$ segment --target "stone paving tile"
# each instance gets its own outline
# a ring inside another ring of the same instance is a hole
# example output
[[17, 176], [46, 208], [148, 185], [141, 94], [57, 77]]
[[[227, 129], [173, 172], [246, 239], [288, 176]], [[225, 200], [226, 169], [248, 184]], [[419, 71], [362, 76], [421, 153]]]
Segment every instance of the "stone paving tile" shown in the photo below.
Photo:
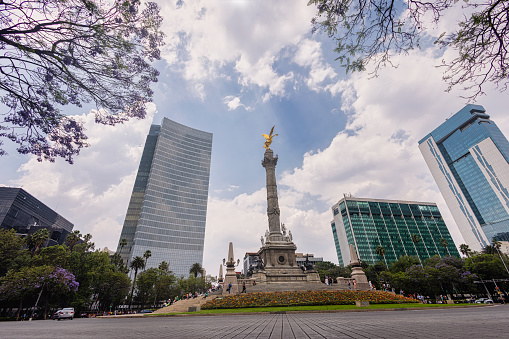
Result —
[[77, 319], [70, 321], [58, 321], [8, 322], [0, 323], [0, 338], [50, 338], [54, 339], [65, 338], [120, 338], [124, 339], [155, 338], [204, 338], [267, 339], [308, 338], [312, 339], [335, 338], [385, 338], [389, 339], [408, 338], [428, 338], [432, 339], [449, 338], [474, 339], [479, 338], [509, 338], [509, 306], [499, 305], [491, 307], [450, 309], [428, 309], [400, 311], [278, 314], [260, 314], [203, 316], [133, 318]]

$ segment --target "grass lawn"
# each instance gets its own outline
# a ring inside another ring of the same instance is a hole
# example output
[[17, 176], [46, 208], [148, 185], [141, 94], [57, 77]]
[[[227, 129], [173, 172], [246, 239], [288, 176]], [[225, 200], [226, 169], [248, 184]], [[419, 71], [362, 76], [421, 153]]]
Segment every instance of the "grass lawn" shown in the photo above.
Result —
[[346, 310], [366, 310], [389, 309], [429, 308], [440, 307], [471, 306], [482, 306], [482, 304], [429, 304], [412, 303], [408, 304], [372, 304], [368, 307], [357, 307], [354, 305], [331, 305], [309, 306], [293, 306], [271, 307], [249, 308], [219, 309], [204, 310], [195, 312], [175, 313], [170, 313], [150, 315], [150, 314], [145, 316], [155, 316], [181, 314], [205, 314], [234, 313], [257, 312], [278, 312], [301, 311], [323, 311]]

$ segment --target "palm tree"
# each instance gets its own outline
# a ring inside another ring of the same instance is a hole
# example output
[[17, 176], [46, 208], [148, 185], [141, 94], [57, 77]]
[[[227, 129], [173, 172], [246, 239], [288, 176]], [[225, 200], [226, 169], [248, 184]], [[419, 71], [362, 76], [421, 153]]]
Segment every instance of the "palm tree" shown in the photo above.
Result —
[[200, 263], [196, 263], [192, 265], [189, 272], [190, 274], [194, 274], [195, 277], [195, 279], [200, 272], [200, 275], [203, 269]]
[[491, 245], [487, 245], [483, 248], [482, 252], [486, 254], [496, 254], [496, 247], [495, 247]]
[[500, 249], [501, 245], [502, 245], [497, 239], [493, 239], [492, 241], [492, 245], [496, 250]]
[[35, 255], [39, 248], [49, 239], [50, 235], [50, 234], [49, 230], [44, 228], [45, 229], [41, 229], [34, 233], [30, 235], [27, 239], [27, 244], [29, 248], [33, 248], [33, 254]]
[[384, 257], [386, 252], [385, 248], [383, 246], [379, 245], [378, 247], [377, 245], [376, 252], [379, 256]]
[[81, 234], [79, 230], [76, 230], [71, 233], [68, 234], [66, 238], [66, 241], [69, 245], [68, 253], [70, 253], [75, 244], [79, 242], [81, 239]]
[[[509, 268], [508, 268], [504, 259], [502, 256], [501, 251], [500, 253], [501, 242], [494, 238], [492, 241], [492, 245], [494, 252], [498, 253], [499, 256], [507, 272], [509, 273]], [[505, 254], [504, 256], [507, 258], [507, 257]]]
[[419, 251], [417, 249], [417, 245], [420, 241], [421, 243], [421, 237], [417, 234], [411, 234], [411, 240], [414, 244], [414, 248], [415, 248], [417, 256], [422, 266], [422, 262], [420, 254], [419, 256]]
[[442, 238], [440, 238], [439, 241], [440, 245], [443, 246], [445, 251], [447, 251], [448, 241], [446, 239]]
[[421, 237], [420, 236], [416, 234], [412, 234], [411, 237], [412, 242], [415, 244], [419, 243], [421, 241]]
[[133, 294], [138, 270], [146, 268], [145, 267], [145, 262], [144, 258], [140, 257], [141, 256], [136, 256], [132, 261], [130, 264], [130, 268], [135, 270], [135, 274], [134, 276], [132, 288], [131, 293], [131, 300], [130, 309], [132, 305]]
[[467, 257], [469, 257], [471, 255], [472, 251], [469, 247], [469, 245], [465, 244], [461, 244], [459, 247], [461, 253]]
[[151, 257], [151, 252], [150, 250], [146, 250], [144, 254], [143, 253], [143, 257], [145, 260], [145, 265], [143, 266], [146, 266], [147, 262], [149, 257]]
[[126, 238], [122, 238], [120, 242], [119, 241], [120, 248], [120, 252], [122, 252], [123, 248], [127, 245], [127, 241]]

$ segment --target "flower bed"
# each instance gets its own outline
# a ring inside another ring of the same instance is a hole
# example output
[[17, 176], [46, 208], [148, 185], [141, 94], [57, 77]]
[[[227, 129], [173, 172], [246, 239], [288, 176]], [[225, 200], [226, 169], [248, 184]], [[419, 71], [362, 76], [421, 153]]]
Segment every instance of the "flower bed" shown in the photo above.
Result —
[[220, 297], [206, 303], [200, 309], [219, 309], [240, 308], [263, 307], [288, 306], [327, 305], [354, 305], [356, 300], [364, 301], [368, 301], [372, 304], [389, 304], [412, 303], [418, 302], [417, 300], [401, 296], [386, 292], [378, 291], [293, 291], [289, 292], [263, 292], [244, 294], [231, 295]]

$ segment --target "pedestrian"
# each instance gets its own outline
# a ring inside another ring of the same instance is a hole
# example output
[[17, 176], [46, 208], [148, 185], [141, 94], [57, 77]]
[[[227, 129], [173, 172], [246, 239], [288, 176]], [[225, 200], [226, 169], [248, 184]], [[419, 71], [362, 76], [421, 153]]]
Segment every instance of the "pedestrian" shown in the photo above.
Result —
[[247, 293], [246, 289], [246, 285], [244, 281], [243, 283], [242, 292], [240, 293]]
[[231, 289], [232, 285], [233, 284], [229, 283], [227, 290], [229, 294], [231, 293]]

